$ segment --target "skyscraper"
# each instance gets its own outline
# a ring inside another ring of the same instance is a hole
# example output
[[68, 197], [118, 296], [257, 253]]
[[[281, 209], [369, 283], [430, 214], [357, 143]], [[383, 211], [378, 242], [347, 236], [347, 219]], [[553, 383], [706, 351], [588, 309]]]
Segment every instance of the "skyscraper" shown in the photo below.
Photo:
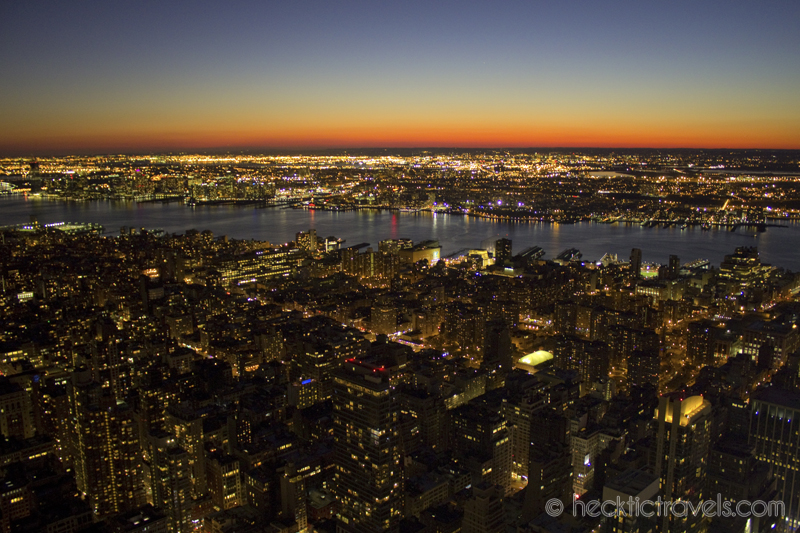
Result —
[[522, 517], [526, 523], [545, 511], [545, 503], [554, 498], [561, 500], [565, 505], [572, 501], [573, 476], [572, 459], [570, 443], [570, 424], [566, 417], [553, 409], [548, 409], [537, 412], [531, 419], [530, 436], [531, 446], [529, 456], [528, 483], [526, 489]]
[[403, 479], [399, 416], [400, 408], [398, 393], [391, 384], [389, 372], [382, 367], [349, 359], [341, 368], [333, 372], [334, 460], [335, 464], [334, 487], [340, 507], [337, 531], [359, 533], [398, 531], [403, 507]]
[[714, 350], [714, 329], [715, 325], [713, 321], [706, 319], [690, 322], [687, 327], [687, 358], [691, 364], [699, 366], [712, 365], [715, 363]]
[[220, 511], [230, 509], [242, 505], [246, 500], [242, 479], [241, 461], [236, 457], [228, 454], [218, 449], [208, 450], [206, 461], [208, 489], [215, 509]]
[[635, 350], [629, 354], [627, 363], [628, 367], [628, 386], [639, 386], [649, 384], [657, 388], [659, 383], [660, 363], [659, 351], [652, 350]]
[[191, 469], [187, 452], [178, 446], [174, 436], [162, 430], [154, 430], [148, 437], [146, 460], [144, 465], [145, 479], [149, 503], [163, 510], [167, 516], [169, 530], [173, 533], [185, 533], [192, 531], [191, 522], [191, 514], [193, 503], [191, 496]]
[[298, 247], [302, 250], [310, 252], [315, 252], [318, 248], [318, 240], [315, 228], [310, 230], [306, 232], [301, 232], [297, 233], [295, 241]]
[[[659, 491], [659, 478], [643, 470], [635, 470], [631, 469], [624, 472], [606, 483], [603, 488], [603, 501], [615, 501], [619, 498], [622, 502], [628, 502], [632, 499], [637, 500], [646, 500], [655, 501]], [[636, 512], [624, 503], [625, 512], [614, 518], [606, 517], [602, 520], [602, 532], [607, 533], [642, 533], [656, 531], [658, 517], [648, 517]]]
[[167, 431], [175, 436], [177, 445], [186, 451], [189, 457], [189, 468], [191, 469], [192, 497], [199, 498], [205, 495], [207, 491], [207, 478], [203, 431], [203, 419], [197, 414], [188, 409], [174, 407], [169, 410], [165, 418], [165, 426]]
[[473, 482], [485, 481], [492, 485], [499, 485], [504, 491], [511, 485], [512, 459], [512, 446], [505, 420], [499, 410], [490, 404], [476, 399], [451, 411], [453, 447], [455, 454], [464, 458], [464, 464], [473, 471]]
[[0, 433], [5, 437], [31, 438], [34, 434], [35, 430], [30, 397], [28, 393], [16, 383], [9, 382], [6, 377], [0, 380]]
[[[685, 397], [677, 393], [661, 397], [655, 415], [657, 438], [654, 449], [655, 455], [651, 460], [655, 475], [660, 477], [663, 496], [665, 501], [686, 500], [697, 506], [704, 498], [707, 464], [710, 445], [711, 413], [711, 404], [700, 396]], [[699, 514], [695, 516], [691, 512], [683, 517], [667, 514], [662, 524], [661, 531], [678, 532], [695, 532], [704, 530], [707, 518]]]
[[505, 514], [503, 506], [503, 488], [483, 482], [473, 487], [473, 496], [464, 503], [464, 515], [461, 533], [501, 533], [506, 530], [505, 521]]
[[630, 259], [630, 269], [632, 277], [636, 278], [640, 278], [640, 273], [642, 261], [642, 250], [637, 248], [633, 248], [631, 252]]
[[752, 416], [749, 435], [751, 443], [755, 445], [755, 455], [758, 460], [772, 466], [776, 478], [779, 497], [784, 503], [786, 512], [787, 531], [800, 526], [800, 393], [793, 390], [786, 390], [773, 386], [753, 394], [752, 402]]
[[116, 400], [110, 390], [91, 380], [88, 372], [74, 372], [70, 389], [70, 413], [73, 431], [74, 466], [78, 490], [84, 494], [96, 515], [101, 516], [132, 510], [144, 504], [144, 490], [137, 429], [132, 410], [125, 404]]
[[512, 256], [512, 242], [510, 239], [503, 238], [496, 240], [495, 247], [495, 264], [499, 266], [503, 266], [506, 262], [510, 260]]
[[677, 279], [680, 273], [680, 260], [678, 256], [673, 254], [669, 256], [668, 273], [668, 278], [672, 280]]
[[493, 320], [486, 323], [484, 330], [483, 341], [483, 358], [481, 366], [488, 374], [492, 383], [491, 388], [502, 386], [506, 375], [511, 371], [513, 366], [512, 345], [509, 328], [505, 321], [501, 320]]

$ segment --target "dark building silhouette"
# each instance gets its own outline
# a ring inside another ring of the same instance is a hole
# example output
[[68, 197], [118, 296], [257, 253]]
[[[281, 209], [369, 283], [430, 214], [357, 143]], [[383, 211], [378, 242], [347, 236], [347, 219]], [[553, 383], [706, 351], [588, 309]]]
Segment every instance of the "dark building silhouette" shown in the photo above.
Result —
[[633, 248], [630, 255], [630, 270], [632, 277], [636, 278], [640, 278], [640, 272], [642, 264], [642, 250], [637, 248]]
[[676, 255], [669, 255], [668, 271], [667, 275], [668, 279], [673, 280], [678, 278], [680, 273], [680, 258]]
[[660, 363], [660, 356], [658, 351], [652, 350], [634, 350], [628, 357], [628, 386], [635, 386], [651, 385], [657, 388], [659, 383]]
[[499, 266], [503, 266], [511, 259], [512, 255], [512, 242], [510, 239], [502, 238], [496, 241], [495, 246], [495, 264]]

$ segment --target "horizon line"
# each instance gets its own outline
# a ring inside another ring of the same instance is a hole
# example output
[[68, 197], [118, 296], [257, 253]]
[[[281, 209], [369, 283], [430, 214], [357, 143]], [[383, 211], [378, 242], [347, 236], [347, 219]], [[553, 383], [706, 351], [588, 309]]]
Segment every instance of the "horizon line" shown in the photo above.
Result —
[[77, 149], [73, 151], [57, 150], [39, 150], [31, 152], [12, 150], [6, 153], [0, 152], [1, 159], [50, 158], [77, 156], [94, 157], [113, 156], [162, 155], [189, 154], [205, 154], [212, 155], [237, 152], [246, 155], [279, 155], [285, 153], [293, 153], [299, 155], [304, 153], [335, 152], [341, 153], [350, 151], [357, 152], [380, 151], [432, 151], [436, 152], [457, 151], [471, 152], [486, 151], [511, 151], [515, 152], [538, 151], [579, 151], [584, 150], [605, 151], [727, 151], [746, 152], [750, 151], [773, 152], [800, 152], [800, 148], [730, 147], [650, 146], [644, 147], [622, 146], [529, 146], [522, 147], [507, 146], [421, 146], [369, 146], [291, 147], [274, 148], [268, 147], [213, 147], [169, 148], [118, 150], [105, 150]]

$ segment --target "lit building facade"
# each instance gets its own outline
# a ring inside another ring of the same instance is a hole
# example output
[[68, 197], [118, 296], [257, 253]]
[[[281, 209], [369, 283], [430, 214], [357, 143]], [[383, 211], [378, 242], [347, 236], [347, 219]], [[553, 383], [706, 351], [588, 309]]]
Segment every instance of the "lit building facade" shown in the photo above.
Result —
[[774, 387], [770, 387], [754, 394], [751, 402], [752, 408], [752, 416], [749, 434], [750, 442], [755, 445], [755, 455], [758, 460], [771, 466], [776, 479], [779, 499], [785, 503], [787, 530], [800, 527], [800, 394], [795, 391], [789, 391]]
[[334, 385], [333, 396], [334, 418], [334, 458], [335, 466], [334, 485], [339, 505], [337, 531], [364, 533], [386, 531], [398, 531], [404, 503], [404, 485], [399, 418], [400, 407], [398, 394], [392, 385], [388, 372], [381, 367], [357, 362], [351, 359], [333, 373]]
[[90, 503], [93, 512], [99, 517], [131, 510], [145, 504], [141, 459], [138, 436], [139, 432], [131, 409], [125, 404], [116, 400], [109, 390], [92, 381], [82, 381], [82, 373], [75, 373], [70, 389], [71, 415], [73, 431], [74, 466], [78, 489]]
[[[688, 398], [675, 394], [660, 397], [659, 404], [655, 414], [657, 437], [654, 449], [655, 456], [651, 457], [655, 475], [661, 477], [661, 491], [666, 501], [685, 500], [697, 505], [704, 499], [706, 482], [707, 460], [710, 448], [711, 419], [712, 411], [711, 404], [700, 396], [692, 396]], [[704, 531], [707, 527], [707, 518], [701, 515], [688, 514], [684, 517], [669, 515], [663, 518], [662, 531], [677, 532], [693, 532]]]
[[261, 283], [275, 278], [288, 277], [296, 268], [300, 259], [300, 251], [293, 248], [281, 248], [270, 250], [265, 250], [228, 259], [220, 262], [218, 266], [222, 284], [228, 286], [246, 285], [252, 283]]

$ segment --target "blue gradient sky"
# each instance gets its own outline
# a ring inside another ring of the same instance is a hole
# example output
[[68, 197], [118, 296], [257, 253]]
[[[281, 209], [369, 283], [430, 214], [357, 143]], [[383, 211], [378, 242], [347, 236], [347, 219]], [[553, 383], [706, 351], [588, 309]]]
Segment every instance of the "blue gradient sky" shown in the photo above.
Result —
[[185, 149], [213, 147], [503, 146], [800, 147], [800, 2], [626, 2], [417, 2], [209, 2], [116, 2], [8, 1], [0, 3], [0, 153], [38, 153], [75, 150]]

